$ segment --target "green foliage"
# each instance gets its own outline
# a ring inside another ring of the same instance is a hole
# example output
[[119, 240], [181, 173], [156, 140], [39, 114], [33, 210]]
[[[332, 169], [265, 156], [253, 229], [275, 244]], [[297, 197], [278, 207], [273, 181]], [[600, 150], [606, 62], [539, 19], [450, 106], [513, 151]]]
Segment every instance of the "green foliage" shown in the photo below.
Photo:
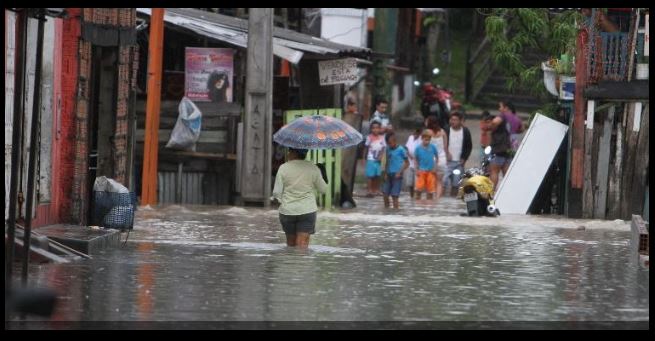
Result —
[[[566, 53], [570, 56], [574, 56], [577, 30], [576, 22], [581, 22], [581, 15], [575, 10], [567, 11], [557, 14], [549, 13], [547, 9], [541, 8], [499, 8], [493, 10], [490, 16], [486, 17], [485, 24], [486, 36], [490, 39], [493, 58], [496, 66], [512, 79], [506, 84], [510, 90], [520, 87], [533, 93], [538, 94], [546, 91], [543, 85], [540, 65], [524, 65], [521, 60], [522, 54], [527, 50], [533, 50], [556, 57]], [[573, 70], [573, 63], [562, 66], [569, 75]]]
[[441, 21], [435, 16], [428, 16], [423, 19], [423, 25], [424, 27], [428, 27], [435, 24], [439, 23]]
[[531, 114], [530, 117], [528, 124], [529, 125], [534, 118], [537, 112], [547, 117], [554, 119], [556, 119], [559, 109], [560, 111], [560, 106], [561, 105], [556, 102], [549, 102], [551, 103], [547, 103], [542, 107]]

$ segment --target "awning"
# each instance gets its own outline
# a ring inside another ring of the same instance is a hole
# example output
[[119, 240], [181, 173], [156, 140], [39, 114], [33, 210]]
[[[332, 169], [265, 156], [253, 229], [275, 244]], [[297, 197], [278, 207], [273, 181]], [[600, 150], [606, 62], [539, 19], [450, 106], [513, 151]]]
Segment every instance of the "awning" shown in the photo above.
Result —
[[[248, 21], [239, 18], [193, 9], [167, 8], [165, 12], [164, 22], [190, 30], [200, 35], [247, 49], [248, 27]], [[299, 62], [305, 52], [323, 55], [333, 55], [337, 57], [344, 55], [362, 56], [370, 54], [370, 49], [340, 44], [290, 30], [274, 27], [273, 32], [273, 54], [294, 64]], [[150, 8], [137, 8], [137, 12], [148, 15], [152, 12]]]
[[445, 11], [445, 9], [443, 8], [417, 8], [420, 12], [429, 13], [444, 13]]

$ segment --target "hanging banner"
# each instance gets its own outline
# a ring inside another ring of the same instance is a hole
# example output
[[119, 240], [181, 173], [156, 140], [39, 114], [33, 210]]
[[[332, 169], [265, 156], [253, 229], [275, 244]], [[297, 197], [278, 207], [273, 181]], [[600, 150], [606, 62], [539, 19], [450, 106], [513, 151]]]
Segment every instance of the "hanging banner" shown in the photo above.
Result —
[[233, 102], [232, 82], [233, 78], [233, 60], [234, 50], [229, 48], [201, 48], [187, 47], [185, 51], [185, 96], [193, 101], [204, 102]]
[[318, 61], [319, 71], [319, 75], [320, 85], [345, 84], [351, 84], [356, 82], [360, 77], [358, 72], [356, 59], [352, 58], [323, 61]]

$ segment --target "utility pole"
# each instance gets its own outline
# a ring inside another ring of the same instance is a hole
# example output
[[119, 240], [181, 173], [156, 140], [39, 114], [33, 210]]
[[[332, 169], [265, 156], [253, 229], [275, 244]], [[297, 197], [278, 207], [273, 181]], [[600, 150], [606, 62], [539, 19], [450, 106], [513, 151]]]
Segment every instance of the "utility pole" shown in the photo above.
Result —
[[31, 234], [31, 228], [33, 217], [33, 211], [37, 198], [35, 198], [36, 156], [39, 150], [39, 146], [37, 145], [39, 132], [41, 95], [41, 73], [43, 57], [43, 43], [44, 37], [45, 9], [38, 8], [35, 14], [38, 21], [37, 38], [37, 45], [35, 67], [35, 74], [33, 96], [32, 116], [31, 120], [29, 154], [27, 184], [27, 195], [25, 219], [25, 226], [23, 244], [22, 283], [22, 287], [27, 287], [28, 275], [28, 268], [30, 256]]
[[[389, 63], [393, 63], [396, 49], [397, 24], [398, 18], [398, 8], [375, 8], [375, 27], [373, 39], [373, 51], [393, 56], [391, 58], [385, 57], [375, 57], [374, 62], [373, 74], [374, 82], [374, 102], [381, 98], [390, 100], [391, 86], [392, 85], [387, 75], [387, 71], [386, 67]], [[390, 108], [389, 112], [393, 112]]]
[[10, 186], [9, 204], [7, 224], [7, 246], [5, 250], [5, 290], [10, 292], [12, 285], [13, 264], [15, 245], [15, 233], [17, 210], [17, 195], [19, 183], [19, 163], [22, 147], [22, 129], [24, 117], [24, 101], [25, 87], [24, 77], [26, 62], [26, 52], [25, 48], [27, 41], [28, 24], [27, 23], [27, 8], [16, 11], [15, 41], [14, 96], [14, 108], [12, 127], [11, 181]]
[[158, 139], [160, 116], [160, 106], [163, 52], [164, 18], [164, 8], [153, 8], [151, 15], [148, 57], [148, 73], [145, 134], [141, 205], [153, 205], [157, 204], [157, 178], [158, 156]]
[[273, 61], [272, 42], [273, 20], [273, 8], [250, 8], [249, 13], [246, 92], [242, 158], [241, 195], [243, 201], [252, 202], [263, 202], [264, 206], [268, 206], [271, 188], [272, 116], [272, 101]]

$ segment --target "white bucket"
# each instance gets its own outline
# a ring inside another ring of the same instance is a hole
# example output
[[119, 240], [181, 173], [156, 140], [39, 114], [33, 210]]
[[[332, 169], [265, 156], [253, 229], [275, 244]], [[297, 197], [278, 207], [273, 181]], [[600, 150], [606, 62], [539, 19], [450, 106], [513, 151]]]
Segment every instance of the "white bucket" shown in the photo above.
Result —
[[636, 79], [641, 80], [645, 80], [649, 79], [649, 64], [643, 63], [645, 64], [637, 64], [636, 73]]
[[576, 78], [575, 77], [565, 76], [560, 76], [560, 99], [565, 100], [572, 100], [574, 99]]
[[556, 85], [556, 73], [555, 69], [548, 67], [545, 62], [544, 64], [542, 61], [542, 69], [544, 73], [544, 84], [548, 92], [557, 97], [558, 93]]

